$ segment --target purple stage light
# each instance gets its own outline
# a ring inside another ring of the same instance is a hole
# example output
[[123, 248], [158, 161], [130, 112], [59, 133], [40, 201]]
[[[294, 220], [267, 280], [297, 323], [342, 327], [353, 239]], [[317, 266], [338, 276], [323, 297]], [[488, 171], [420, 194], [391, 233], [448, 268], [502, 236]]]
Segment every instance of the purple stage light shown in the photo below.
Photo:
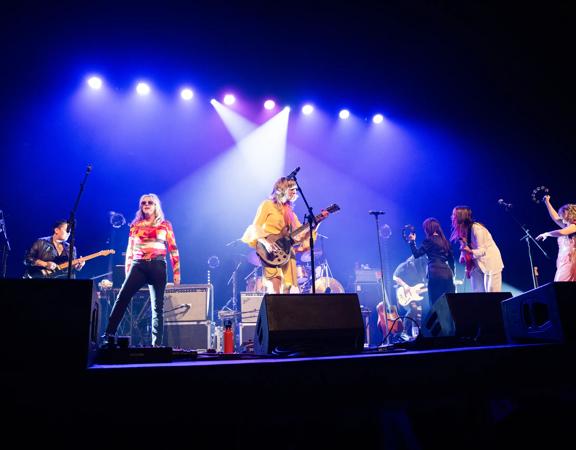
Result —
[[228, 106], [229, 106], [235, 103], [236, 99], [234, 95], [232, 94], [227, 94], [224, 96], [223, 103]]

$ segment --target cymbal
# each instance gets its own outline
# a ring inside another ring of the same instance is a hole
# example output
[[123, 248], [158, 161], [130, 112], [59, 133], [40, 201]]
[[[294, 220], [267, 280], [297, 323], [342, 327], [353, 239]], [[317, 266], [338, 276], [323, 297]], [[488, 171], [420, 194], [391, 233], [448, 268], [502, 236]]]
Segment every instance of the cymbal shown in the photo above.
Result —
[[256, 252], [257, 251], [250, 251], [252, 252], [248, 253], [245, 257], [248, 262], [253, 265], [258, 267], [262, 265], [262, 263]]
[[318, 293], [344, 293], [345, 290], [340, 282], [333, 278], [327, 277], [323, 277], [316, 279], [315, 286], [315, 291]]
[[[310, 251], [309, 251], [301, 253], [301, 255], [300, 260], [303, 262], [310, 262], [311, 260], [311, 256]], [[322, 250], [315, 250], [314, 253], [314, 257], [316, 258], [322, 255]]]

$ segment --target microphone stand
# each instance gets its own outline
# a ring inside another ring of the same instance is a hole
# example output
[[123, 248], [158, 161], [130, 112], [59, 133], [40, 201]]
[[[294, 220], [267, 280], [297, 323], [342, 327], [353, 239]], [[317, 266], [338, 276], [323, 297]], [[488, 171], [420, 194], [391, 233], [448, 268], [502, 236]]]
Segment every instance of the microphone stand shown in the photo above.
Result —
[[382, 345], [380, 346], [385, 348], [393, 345], [390, 342], [390, 336], [391, 332], [387, 330], [388, 327], [386, 315], [389, 310], [389, 308], [386, 290], [384, 284], [384, 274], [382, 254], [380, 235], [379, 221], [378, 216], [384, 212], [375, 211], [374, 212], [370, 212], [370, 214], [374, 215], [376, 227], [378, 247], [379, 253], [379, 258], [381, 273], [380, 285], [382, 294], [382, 299], [384, 311], [385, 318], [384, 323], [385, 330], [383, 332], [384, 335]]
[[81, 182], [79, 191], [73, 208], [70, 214], [68, 222], [68, 230], [70, 234], [68, 262], [67, 279], [71, 279], [72, 275], [72, 262], [74, 258], [75, 232], [76, 225], [75, 222], [75, 215], [85, 184], [90, 173], [92, 169], [91, 163], [89, 164], [86, 169], [83, 181]]
[[299, 168], [288, 177], [289, 179], [293, 179], [296, 184], [298, 192], [299, 192], [305, 204], [308, 213], [304, 216], [309, 225], [309, 230], [310, 234], [309, 238], [309, 242], [311, 262], [311, 275], [312, 279], [311, 283], [312, 294], [314, 295], [316, 292], [315, 283], [316, 279], [315, 268], [314, 242], [313, 235], [313, 229], [316, 227], [317, 223], [312, 209], [307, 201], [305, 196], [300, 186], [296, 177], [296, 173], [299, 169]]
[[549, 255], [545, 251], [539, 244], [532, 236], [526, 226], [519, 221], [510, 211], [511, 207], [505, 205], [504, 209], [513, 219], [520, 227], [524, 231], [524, 236], [519, 240], [525, 240], [527, 245], [528, 256], [531, 269], [531, 273], [533, 284], [534, 289], [538, 287], [538, 283], [536, 277], [531, 248], [530, 241], [532, 241], [536, 246], [543, 254], [547, 259], [550, 259]]
[[6, 278], [7, 260], [8, 254], [11, 250], [10, 242], [7, 236], [5, 221], [2, 209], [0, 211], [0, 229], [1, 233], [4, 238], [4, 242], [2, 244], [2, 258], [0, 267], [1, 273], [1, 278]]

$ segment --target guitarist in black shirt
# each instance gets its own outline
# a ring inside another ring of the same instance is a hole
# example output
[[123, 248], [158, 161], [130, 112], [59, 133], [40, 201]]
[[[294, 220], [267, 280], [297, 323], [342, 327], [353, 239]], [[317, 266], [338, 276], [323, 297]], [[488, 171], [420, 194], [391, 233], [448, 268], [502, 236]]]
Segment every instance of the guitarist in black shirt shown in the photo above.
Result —
[[[24, 278], [52, 278], [57, 268], [58, 264], [65, 263], [68, 259], [70, 248], [69, 244], [66, 242], [70, 234], [67, 230], [68, 224], [66, 220], [59, 220], [54, 223], [52, 236], [42, 237], [36, 240], [26, 254], [24, 261], [26, 268]], [[82, 259], [73, 266], [76, 271], [81, 270], [85, 263]], [[76, 248], [74, 248], [73, 254], [73, 258], [76, 259]], [[60, 275], [65, 276], [67, 272], [61, 272]]]

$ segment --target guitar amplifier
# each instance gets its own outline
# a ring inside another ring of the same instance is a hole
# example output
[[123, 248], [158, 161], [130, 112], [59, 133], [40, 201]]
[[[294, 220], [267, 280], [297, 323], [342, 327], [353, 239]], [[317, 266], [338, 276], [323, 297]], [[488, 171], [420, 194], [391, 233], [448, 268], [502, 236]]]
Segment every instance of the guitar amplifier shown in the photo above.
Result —
[[248, 292], [241, 292], [241, 323], [256, 323], [259, 313], [262, 300], [264, 294], [260, 293]]
[[184, 284], [182, 285], [168, 287], [165, 292], [164, 311], [164, 318], [165, 322], [205, 321], [208, 317], [211, 295], [211, 285], [205, 284]]

